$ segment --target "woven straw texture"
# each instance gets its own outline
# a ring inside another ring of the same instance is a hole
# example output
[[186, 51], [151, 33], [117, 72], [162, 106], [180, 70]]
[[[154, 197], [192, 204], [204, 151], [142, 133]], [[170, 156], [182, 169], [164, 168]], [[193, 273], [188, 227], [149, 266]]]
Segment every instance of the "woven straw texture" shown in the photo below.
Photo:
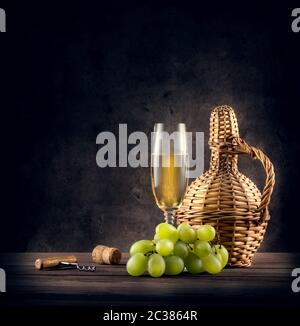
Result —
[[[189, 186], [181, 207], [177, 213], [177, 220], [178, 224], [186, 222], [196, 228], [199, 225], [208, 223], [215, 227], [220, 241], [229, 251], [229, 262], [230, 266], [246, 267], [251, 265], [252, 259], [263, 239], [270, 217], [268, 207], [275, 182], [275, 175], [273, 165], [265, 154], [260, 150], [249, 145], [239, 137], [239, 132], [236, 117], [232, 108], [228, 106], [219, 106], [212, 111], [210, 122], [210, 132], [209, 145], [211, 149], [211, 160], [209, 169]], [[251, 158], [260, 160], [266, 172], [265, 187], [261, 193], [251, 180], [238, 171], [237, 160], [239, 154], [248, 154]]]

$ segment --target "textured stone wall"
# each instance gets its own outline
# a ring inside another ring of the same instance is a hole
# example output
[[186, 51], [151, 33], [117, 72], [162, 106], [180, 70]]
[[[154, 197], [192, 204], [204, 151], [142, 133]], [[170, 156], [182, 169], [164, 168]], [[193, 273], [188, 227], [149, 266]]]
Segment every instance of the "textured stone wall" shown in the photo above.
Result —
[[[21, 35], [12, 36], [8, 41], [6, 71], [9, 85], [5, 129], [10, 136], [5, 145], [6, 155], [4, 162], [6, 187], [5, 220], [6, 234], [2, 240], [2, 250], [44, 250], [89, 251], [96, 244], [102, 243], [119, 247], [125, 251], [134, 239], [151, 237], [155, 224], [162, 220], [162, 213], [155, 205], [151, 190], [149, 168], [116, 168], [100, 169], [96, 164], [96, 135], [102, 131], [118, 132], [118, 123], [128, 123], [128, 132], [139, 130], [150, 134], [155, 122], [186, 123], [188, 131], [204, 131], [207, 143], [210, 113], [215, 105], [226, 104], [234, 108], [239, 122], [240, 134], [247, 142], [265, 151], [274, 163], [277, 174], [277, 182], [271, 205], [272, 219], [263, 246], [265, 250], [289, 250], [297, 243], [293, 238], [300, 220], [294, 213], [293, 202], [296, 197], [293, 182], [299, 179], [298, 167], [299, 149], [295, 136], [295, 122], [288, 112], [296, 102], [298, 85], [292, 69], [296, 60], [294, 35], [290, 35], [287, 17], [278, 9], [270, 16], [253, 8], [248, 12], [230, 9], [218, 10], [183, 6], [157, 7], [125, 6], [106, 8], [97, 12], [87, 7], [80, 12], [74, 7], [65, 17], [66, 12], [56, 13], [57, 17], [53, 31], [41, 17]], [[262, 188], [264, 181], [264, 173], [259, 163], [243, 158], [240, 163], [241, 170]], [[205, 162], [207, 169], [210, 153], [206, 145]]]

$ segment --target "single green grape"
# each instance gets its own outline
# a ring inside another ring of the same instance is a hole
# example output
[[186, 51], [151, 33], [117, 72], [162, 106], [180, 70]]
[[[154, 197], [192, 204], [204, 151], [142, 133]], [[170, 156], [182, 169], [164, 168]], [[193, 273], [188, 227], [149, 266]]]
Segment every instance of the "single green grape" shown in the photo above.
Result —
[[172, 241], [175, 244], [178, 239], [178, 232], [176, 228], [172, 225], [167, 223], [161, 223], [156, 226], [156, 230], [157, 238], [160, 240], [164, 239], [168, 239]]
[[207, 272], [211, 274], [215, 274], [219, 273], [222, 269], [222, 266], [220, 261], [215, 254], [212, 253], [202, 259], [204, 268]]
[[148, 258], [145, 255], [141, 253], [137, 253], [132, 256], [129, 259], [126, 266], [128, 274], [129, 274], [133, 276], [139, 276], [143, 274], [147, 269]]
[[183, 259], [185, 259], [187, 256], [189, 252], [188, 246], [183, 242], [179, 240], [179, 241], [175, 244], [173, 252], [175, 256], [177, 256]]
[[188, 224], [186, 223], [182, 223], [184, 224], [180, 224], [177, 229], [178, 230], [179, 238], [182, 241], [186, 243], [194, 243], [197, 237], [196, 234], [195, 230]]
[[181, 274], [184, 268], [184, 261], [180, 257], [173, 255], [165, 257], [164, 256], [166, 266], [165, 269], [165, 274], [168, 275], [176, 275]]
[[161, 255], [157, 254], [152, 254], [149, 259], [148, 262], [148, 270], [149, 274], [153, 277], [159, 277], [163, 275], [165, 271], [165, 267], [166, 267], [165, 261]]
[[214, 227], [208, 224], [204, 224], [206, 225], [200, 225], [197, 230], [197, 236], [199, 240], [206, 241], [212, 241], [215, 237], [216, 232]]
[[155, 245], [153, 241], [151, 240], [140, 240], [136, 242], [132, 244], [132, 245], [130, 248], [130, 256], [132, 256], [137, 253], [141, 253], [146, 254], [147, 252], [154, 251], [155, 249]]
[[221, 264], [222, 267], [222, 262], [223, 262], [221, 254], [217, 252], [213, 251], [212, 253], [217, 257]]
[[187, 257], [184, 261], [186, 267], [189, 273], [196, 274], [204, 272], [203, 264], [201, 259], [195, 254], [191, 252], [190, 252]]
[[212, 249], [209, 243], [206, 241], [197, 240], [194, 244], [194, 250], [195, 254], [196, 254], [201, 258], [203, 258], [209, 255], [212, 251]]
[[154, 235], [154, 240], [153, 240], [155, 244], [160, 240], [157, 234]]
[[221, 261], [222, 269], [227, 265], [229, 256], [227, 249], [222, 245], [219, 245], [219, 244], [212, 247], [213, 251], [213, 252], [217, 252], [221, 257]]
[[173, 251], [174, 247], [174, 245], [172, 241], [167, 239], [161, 239], [163, 240], [159, 240], [156, 244], [156, 249], [157, 253], [161, 255], [162, 256], [166, 256], [170, 255]]

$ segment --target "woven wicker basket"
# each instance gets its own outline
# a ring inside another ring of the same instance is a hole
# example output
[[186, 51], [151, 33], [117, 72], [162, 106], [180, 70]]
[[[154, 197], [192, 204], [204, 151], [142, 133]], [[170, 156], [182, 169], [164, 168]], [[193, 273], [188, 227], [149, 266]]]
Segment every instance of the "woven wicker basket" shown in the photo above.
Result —
[[[238, 125], [233, 109], [228, 106], [219, 106], [212, 111], [210, 122], [210, 134], [209, 145], [211, 149], [211, 157], [210, 168], [189, 186], [181, 207], [177, 213], [177, 220], [178, 224], [186, 222], [195, 227], [201, 224], [211, 224], [216, 228], [220, 242], [229, 250], [229, 265], [243, 267], [250, 266], [254, 255], [262, 242], [270, 216], [268, 211], [268, 207], [275, 182], [275, 176], [273, 166], [267, 156], [260, 150], [249, 145], [239, 137]], [[266, 172], [265, 187], [261, 193], [251, 180], [238, 171], [237, 164], [237, 158], [239, 154], [247, 154], [254, 159], [260, 160]]]

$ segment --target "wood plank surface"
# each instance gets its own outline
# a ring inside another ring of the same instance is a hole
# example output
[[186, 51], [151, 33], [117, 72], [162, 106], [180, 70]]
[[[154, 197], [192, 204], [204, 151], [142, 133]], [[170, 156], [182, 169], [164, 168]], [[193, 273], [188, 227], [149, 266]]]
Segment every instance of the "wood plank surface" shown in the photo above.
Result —
[[[127, 274], [125, 265], [128, 255], [124, 254], [120, 265], [97, 265], [96, 272], [82, 272], [75, 270], [36, 270], [33, 263], [37, 257], [42, 257], [62, 255], [62, 253], [11, 253], [0, 255], [0, 267], [5, 269], [7, 277], [7, 285], [6, 304], [63, 305], [105, 305], [109, 304], [120, 305], [141, 305], [149, 303], [160, 305], [166, 303], [196, 303], [209, 300], [235, 300], [239, 302], [241, 297], [246, 298], [251, 305], [252, 298], [260, 300], [273, 298], [281, 301], [299, 299], [300, 295], [292, 292], [291, 287], [292, 278], [291, 273], [293, 269], [300, 266], [300, 254], [282, 253], [257, 253], [251, 268], [227, 268], [217, 275], [202, 274], [197, 276], [186, 273], [178, 276], [167, 276], [157, 279], [145, 276], [135, 278]], [[93, 265], [90, 254], [86, 253], [63, 253], [76, 255], [80, 264]]]

